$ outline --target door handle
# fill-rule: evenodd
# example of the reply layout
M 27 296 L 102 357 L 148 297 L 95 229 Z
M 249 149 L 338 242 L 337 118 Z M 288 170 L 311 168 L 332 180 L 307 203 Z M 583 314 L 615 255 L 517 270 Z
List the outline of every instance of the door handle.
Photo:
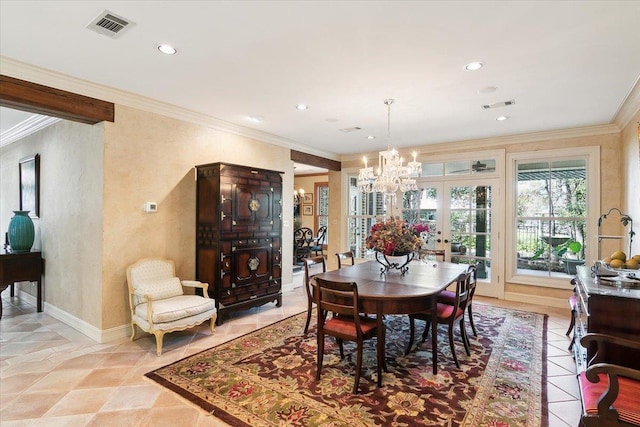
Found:
M 443 241 L 441 239 L 437 239 L 437 243 L 441 243 Z
M 445 243 L 449 243 L 449 240 L 445 239 L 444 242 Z

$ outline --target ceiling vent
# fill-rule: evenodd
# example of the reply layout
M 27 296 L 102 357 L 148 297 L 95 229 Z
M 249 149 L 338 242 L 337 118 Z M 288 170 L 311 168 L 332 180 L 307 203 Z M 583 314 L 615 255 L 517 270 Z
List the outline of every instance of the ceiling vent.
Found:
M 109 11 L 105 10 L 88 24 L 86 28 L 114 39 L 118 38 L 131 27 L 135 26 L 135 23 L 113 13 Z
M 491 104 L 487 104 L 481 105 L 482 109 L 490 109 L 508 106 L 513 105 L 515 104 L 515 100 L 511 100 L 507 101 L 499 102 Z
M 339 129 L 341 132 L 348 133 L 361 130 L 361 128 L 359 127 L 352 127 L 348 128 L 345 128 Z

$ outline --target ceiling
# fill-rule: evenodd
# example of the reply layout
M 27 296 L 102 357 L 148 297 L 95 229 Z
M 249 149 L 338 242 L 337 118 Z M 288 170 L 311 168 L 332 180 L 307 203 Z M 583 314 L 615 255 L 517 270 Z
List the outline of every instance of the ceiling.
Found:
M 18 61 L 197 112 L 293 144 L 299 150 L 325 154 L 330 158 L 383 149 L 387 144 L 387 98 L 396 99 L 391 110 L 391 145 L 405 147 L 612 123 L 613 118 L 638 80 L 640 69 L 640 1 L 340 1 L 63 1 L 0 1 L 0 52 L 3 58 Z M 116 40 L 85 28 L 104 9 L 133 22 Z M 159 43 L 171 43 L 179 51 L 170 57 L 156 50 Z M 21 119 L 2 113 L 2 132 Z M 464 64 L 480 60 L 485 66 L 477 71 L 465 71 Z M 480 106 L 514 100 L 514 105 L 485 109 Z M 305 112 L 295 109 L 300 102 L 310 106 Z M 262 116 L 262 122 L 250 121 L 249 116 Z M 510 117 L 503 122 L 494 119 L 501 115 Z

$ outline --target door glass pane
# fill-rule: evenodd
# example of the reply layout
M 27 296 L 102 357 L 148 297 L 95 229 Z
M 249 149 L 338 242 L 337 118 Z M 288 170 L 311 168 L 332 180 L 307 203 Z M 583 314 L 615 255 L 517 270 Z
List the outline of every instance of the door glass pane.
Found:
M 450 189 L 450 232 L 451 240 L 449 248 L 452 262 L 465 264 L 478 263 L 478 279 L 486 279 L 490 277 L 491 243 L 491 202 L 491 186 L 457 186 Z
M 382 217 L 386 216 L 386 211 L 385 198 L 383 194 L 373 193 L 363 193 L 358 190 L 357 185 L 357 176 L 349 177 L 349 209 L 348 228 L 347 233 L 349 250 L 353 251 L 355 256 L 359 258 L 364 258 L 367 254 L 366 244 L 365 241 L 371 227 L 376 222 L 378 217 Z
M 419 223 L 428 225 L 429 231 L 420 236 L 427 242 L 427 248 L 434 249 L 436 243 L 435 238 L 437 231 L 437 219 L 438 193 L 436 188 L 430 187 L 424 187 L 417 191 L 413 192 L 406 192 L 403 196 L 403 220 L 410 224 L 415 224 Z
M 318 230 L 324 226 L 328 228 L 328 215 L 329 193 L 329 187 L 324 185 L 318 187 L 318 213 L 317 211 L 318 219 Z M 325 236 L 323 244 L 328 246 L 329 242 L 329 235 L 328 230 Z

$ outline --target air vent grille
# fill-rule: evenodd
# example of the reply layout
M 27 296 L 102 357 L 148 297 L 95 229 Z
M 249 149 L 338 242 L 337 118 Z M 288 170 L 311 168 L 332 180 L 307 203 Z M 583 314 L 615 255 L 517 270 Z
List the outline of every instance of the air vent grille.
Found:
M 104 9 L 104 11 L 100 14 L 86 27 L 89 29 L 112 38 L 118 38 L 127 30 L 135 25 L 133 22 Z
M 503 107 L 513 105 L 515 104 L 515 100 L 508 100 L 510 101 L 496 102 L 498 103 L 489 104 L 485 104 L 480 107 L 483 109 L 489 109 Z

